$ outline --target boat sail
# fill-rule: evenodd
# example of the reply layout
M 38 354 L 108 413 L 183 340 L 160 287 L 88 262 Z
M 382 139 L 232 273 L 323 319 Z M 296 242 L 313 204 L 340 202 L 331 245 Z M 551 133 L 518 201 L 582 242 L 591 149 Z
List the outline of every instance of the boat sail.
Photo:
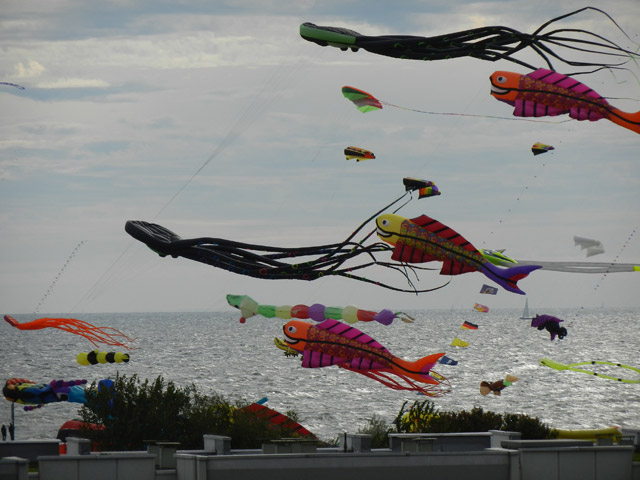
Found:
M 528 299 L 526 299 L 524 309 L 521 317 L 519 318 L 525 320 L 529 320 L 533 318 L 530 316 L 528 304 Z

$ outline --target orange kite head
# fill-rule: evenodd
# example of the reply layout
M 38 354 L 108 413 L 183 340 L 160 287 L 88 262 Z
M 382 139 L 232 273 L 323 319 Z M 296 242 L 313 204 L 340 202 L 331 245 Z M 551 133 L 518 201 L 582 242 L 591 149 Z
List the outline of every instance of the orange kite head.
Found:
M 491 95 L 499 100 L 509 102 L 514 102 L 517 98 L 519 91 L 520 80 L 523 75 L 514 72 L 496 71 L 490 76 L 491 88 Z
M 309 328 L 313 326 L 312 324 L 298 320 L 291 320 L 282 328 L 285 335 L 285 343 L 291 348 L 301 353 L 305 348 L 307 343 Z

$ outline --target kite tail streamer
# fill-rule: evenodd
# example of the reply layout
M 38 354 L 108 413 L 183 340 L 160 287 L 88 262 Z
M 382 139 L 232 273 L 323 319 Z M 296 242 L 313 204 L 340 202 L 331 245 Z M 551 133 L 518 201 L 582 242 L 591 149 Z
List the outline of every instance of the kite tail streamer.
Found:
M 604 361 L 588 361 L 569 364 L 564 364 L 552 360 L 548 358 L 544 358 L 540 360 L 540 364 L 557 370 L 569 370 L 577 372 L 584 373 L 599 377 L 624 383 L 640 383 L 640 377 L 636 379 L 627 379 L 580 368 L 575 368 L 577 367 L 589 365 L 603 365 L 622 368 L 630 370 L 640 375 L 640 368 L 635 367 L 614 362 Z
M 354 369 L 344 364 L 338 366 L 340 367 L 355 372 L 374 380 L 394 390 L 398 390 L 413 391 L 420 394 L 431 397 L 439 397 L 444 395 L 450 391 L 450 385 L 448 379 L 441 375 L 433 372 L 433 378 L 437 381 L 433 384 L 425 385 L 423 383 L 419 384 L 415 383 L 412 379 L 404 375 L 393 372 L 393 375 L 399 377 L 404 383 L 400 381 L 383 371 L 365 370 Z
M 123 342 L 133 342 L 137 339 L 129 337 L 115 328 L 109 327 L 97 327 L 87 322 L 78 319 L 62 318 L 42 318 L 34 320 L 30 322 L 20 323 L 14 318 L 6 314 L 4 318 L 7 323 L 20 330 L 39 330 L 45 328 L 54 328 L 74 334 L 83 336 L 97 347 L 97 343 L 104 343 L 109 345 L 122 347 L 128 349 L 136 349 Z

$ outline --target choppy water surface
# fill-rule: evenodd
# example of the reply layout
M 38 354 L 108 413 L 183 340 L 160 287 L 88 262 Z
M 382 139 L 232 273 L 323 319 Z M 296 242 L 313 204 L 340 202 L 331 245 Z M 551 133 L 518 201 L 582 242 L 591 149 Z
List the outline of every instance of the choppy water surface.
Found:
M 391 423 L 404 402 L 425 399 L 415 394 L 391 390 L 365 377 L 338 368 L 302 369 L 299 359 L 286 358 L 273 344 L 273 337 L 282 337 L 283 320 L 255 317 L 241 325 L 235 312 L 213 313 L 83 314 L 80 318 L 97 326 L 110 326 L 138 339 L 129 364 L 79 366 L 74 358 L 78 352 L 94 350 L 93 345 L 82 337 L 56 330 L 20 331 L 7 324 L 2 325 L 0 381 L 17 376 L 39 383 L 57 379 L 86 379 L 92 381 L 120 373 L 154 379 L 159 375 L 179 385 L 196 384 L 201 393 L 219 393 L 230 399 L 257 400 L 267 395 L 271 407 L 281 411 L 296 410 L 304 425 L 323 439 L 334 439 L 341 431 L 357 432 L 374 413 Z M 536 417 L 556 428 L 599 428 L 615 424 L 640 429 L 640 384 L 626 384 L 575 372 L 557 371 L 538 365 L 544 356 L 563 363 L 600 360 L 640 366 L 639 311 L 634 309 L 596 309 L 592 310 L 547 310 L 543 312 L 564 318 L 569 334 L 564 340 L 551 342 L 548 333 L 530 327 L 528 321 L 519 319 L 521 312 L 504 310 L 483 314 L 472 311 L 424 311 L 410 312 L 417 319 L 412 325 L 396 321 L 390 326 L 363 323 L 356 325 L 384 345 L 395 355 L 410 360 L 443 351 L 460 363 L 456 366 L 439 365 L 434 369 L 449 378 L 452 388 L 449 394 L 434 400 L 440 410 L 470 409 L 475 406 L 496 412 L 522 413 Z M 16 438 L 54 438 L 62 422 L 77 416 L 78 405 L 62 402 L 29 412 L 15 407 Z M 503 391 L 502 396 L 480 396 L 479 382 L 500 380 L 508 373 L 518 376 L 520 380 Z M 0 423 L 10 422 L 10 403 L 3 400 L 0 404 Z M 617 368 L 614 375 L 629 378 L 639 378 L 633 371 Z M 467 348 L 450 347 L 455 336 L 471 343 Z M 461 330 L 464 320 L 479 324 L 479 330 Z M 33 320 L 35 316 L 15 315 L 20 322 Z

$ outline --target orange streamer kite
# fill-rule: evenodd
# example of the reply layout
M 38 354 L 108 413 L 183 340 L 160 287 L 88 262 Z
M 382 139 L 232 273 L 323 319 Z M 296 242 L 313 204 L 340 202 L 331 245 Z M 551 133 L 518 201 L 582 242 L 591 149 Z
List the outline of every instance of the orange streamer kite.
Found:
M 131 342 L 136 341 L 118 330 L 111 327 L 97 327 L 87 322 L 81 320 L 66 318 L 41 318 L 25 323 L 20 323 L 14 318 L 6 314 L 4 318 L 9 324 L 21 330 L 37 330 L 45 328 L 55 328 L 66 331 L 70 333 L 83 336 L 96 346 L 99 343 L 126 348 L 131 350 L 137 348 L 129 346 L 122 341 Z

